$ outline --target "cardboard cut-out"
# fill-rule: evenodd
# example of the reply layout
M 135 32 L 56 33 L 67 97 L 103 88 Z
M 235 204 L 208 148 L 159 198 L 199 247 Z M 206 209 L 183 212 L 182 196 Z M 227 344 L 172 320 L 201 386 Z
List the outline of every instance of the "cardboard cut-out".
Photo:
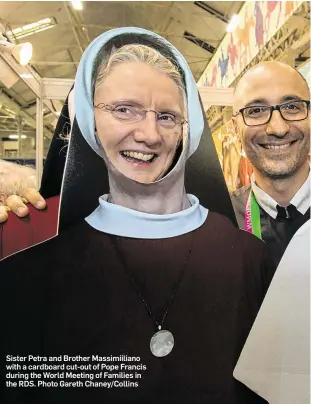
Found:
M 44 168 L 42 182 L 40 191 L 45 198 L 60 194 L 62 178 L 63 180 L 59 227 L 60 231 L 87 216 L 98 206 L 98 199 L 101 195 L 109 193 L 108 175 L 105 162 L 87 143 L 81 133 L 81 129 L 76 119 L 71 123 L 69 117 L 68 98 L 67 98 L 57 125 Z M 198 147 L 186 162 L 185 181 L 185 186 L 187 193 L 197 196 L 202 206 L 226 216 L 237 226 L 237 223 L 216 151 L 201 103 L 204 120 L 204 128 Z M 114 47 L 118 42 L 123 45 L 128 43 L 137 42 L 137 34 L 124 34 L 114 43 Z M 63 140 L 63 135 L 70 134 L 70 146 L 67 145 L 67 140 Z M 66 152 L 67 154 L 67 167 L 63 177 Z M 140 43 L 147 40 L 140 38 Z
M 244 347 L 234 371 L 234 377 L 272 404 L 290 404 L 294 403 L 305 404 L 310 404 L 310 219 L 301 227 L 293 237 L 284 254 Z

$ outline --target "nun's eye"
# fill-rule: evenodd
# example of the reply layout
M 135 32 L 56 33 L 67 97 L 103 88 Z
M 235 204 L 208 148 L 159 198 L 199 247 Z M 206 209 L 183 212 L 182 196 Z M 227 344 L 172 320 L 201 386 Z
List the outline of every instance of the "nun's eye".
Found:
M 140 119 L 141 113 L 140 109 L 132 106 L 127 106 L 121 105 L 115 107 L 112 112 L 114 116 L 118 119 L 125 120 L 129 120 Z
M 163 127 L 168 128 L 173 128 L 175 127 L 177 123 L 177 119 L 175 115 L 171 113 L 165 112 L 160 112 L 162 113 L 157 113 L 157 120 L 159 124 Z
M 169 113 L 159 113 L 158 116 L 158 120 L 170 122 L 174 122 L 176 121 L 176 117 L 173 114 Z

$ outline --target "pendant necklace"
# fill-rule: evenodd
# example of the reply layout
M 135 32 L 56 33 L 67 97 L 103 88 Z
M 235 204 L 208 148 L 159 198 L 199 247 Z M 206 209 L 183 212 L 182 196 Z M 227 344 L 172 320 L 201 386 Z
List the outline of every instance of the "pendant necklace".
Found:
M 157 330 L 151 338 L 150 343 L 150 349 L 152 354 L 157 357 L 163 357 L 168 355 L 172 350 L 174 346 L 174 339 L 173 334 L 169 331 L 162 328 L 164 321 L 173 302 L 184 275 L 187 264 L 189 260 L 192 249 L 195 233 L 193 230 L 189 249 L 188 249 L 183 263 L 176 283 L 174 287 L 171 295 L 169 299 L 163 316 L 160 322 L 157 321 L 143 295 L 142 294 L 137 281 L 133 275 L 129 270 L 126 264 L 125 257 L 122 250 L 118 248 L 117 243 L 116 237 L 111 238 L 115 250 L 125 272 L 129 275 L 131 279 L 136 292 L 144 305 L 147 311 L 150 316 L 154 321 L 157 327 Z

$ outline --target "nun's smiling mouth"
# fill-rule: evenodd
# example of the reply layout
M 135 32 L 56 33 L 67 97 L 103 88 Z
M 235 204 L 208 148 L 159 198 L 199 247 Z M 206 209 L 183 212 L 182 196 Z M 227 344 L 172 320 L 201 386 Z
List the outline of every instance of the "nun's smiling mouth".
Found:
M 154 153 L 150 153 L 131 151 L 121 151 L 120 154 L 123 158 L 129 162 L 134 163 L 138 163 L 142 164 L 143 163 L 147 163 L 149 164 L 153 162 L 158 156 L 159 155 Z

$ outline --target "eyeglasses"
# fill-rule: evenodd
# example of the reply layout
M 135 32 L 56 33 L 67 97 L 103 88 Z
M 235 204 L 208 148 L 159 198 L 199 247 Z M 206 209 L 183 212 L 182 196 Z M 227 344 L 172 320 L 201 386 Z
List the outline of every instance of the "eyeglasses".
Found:
M 184 118 L 177 114 L 170 112 L 158 112 L 151 109 L 145 109 L 138 107 L 127 105 L 110 105 L 102 103 L 97 104 L 93 107 L 109 112 L 119 121 L 127 123 L 135 123 L 140 121 L 145 118 L 147 112 L 154 112 L 156 116 L 156 121 L 162 128 L 167 129 L 174 129 L 177 125 L 181 126 L 188 122 Z
M 306 119 L 308 116 L 310 101 L 306 100 L 301 100 L 297 101 L 292 101 L 277 105 L 273 106 L 261 106 L 259 105 L 246 107 L 241 109 L 235 114 L 232 115 L 235 117 L 241 112 L 245 125 L 250 126 L 255 126 L 267 124 L 271 120 L 272 114 L 275 110 L 279 111 L 282 117 L 286 121 L 300 121 Z

